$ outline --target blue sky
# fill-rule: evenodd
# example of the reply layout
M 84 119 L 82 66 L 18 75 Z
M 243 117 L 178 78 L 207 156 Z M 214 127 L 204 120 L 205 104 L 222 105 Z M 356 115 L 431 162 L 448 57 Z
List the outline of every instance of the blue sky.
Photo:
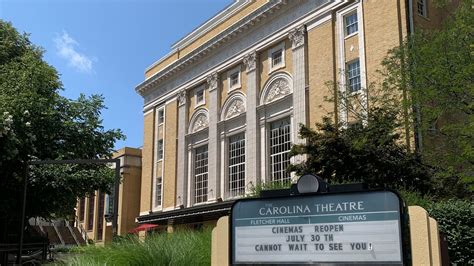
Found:
M 127 135 L 127 140 L 116 143 L 116 149 L 124 146 L 141 147 L 143 142 L 143 132 L 142 99 L 134 90 L 135 86 L 144 80 L 144 69 L 168 52 L 171 45 L 218 12 L 230 4 L 233 0 L 27 0 L 0 0 L 0 18 L 11 22 L 21 32 L 28 32 L 33 43 L 43 47 L 46 51 L 44 58 L 59 71 L 64 87 L 63 95 L 70 98 L 76 98 L 80 93 L 91 94 L 102 94 L 105 98 L 105 104 L 109 108 L 102 113 L 105 128 L 120 128 Z

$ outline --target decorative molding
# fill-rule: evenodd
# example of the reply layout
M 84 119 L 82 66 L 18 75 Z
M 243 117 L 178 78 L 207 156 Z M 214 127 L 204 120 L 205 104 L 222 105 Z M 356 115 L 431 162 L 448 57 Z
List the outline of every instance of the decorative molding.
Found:
M 267 104 L 275 101 L 285 97 L 293 92 L 293 81 L 291 76 L 284 72 L 280 72 L 275 75 L 269 80 L 268 80 L 263 89 L 260 104 L 261 105 Z
M 194 133 L 204 129 L 208 127 L 209 125 L 209 114 L 207 110 L 203 108 L 201 108 L 194 113 L 190 121 L 190 126 L 188 130 L 188 133 Z
M 233 39 L 242 32 L 250 28 L 262 20 L 262 19 L 268 15 L 266 13 L 273 10 L 278 9 L 287 4 L 287 0 L 275 0 L 267 3 L 243 19 L 228 28 L 201 46 L 190 53 L 177 60 L 139 84 L 136 88 L 136 90 L 139 94 L 144 95 L 146 91 L 157 85 L 177 72 L 193 63 L 217 48 Z
M 246 97 L 243 93 L 239 92 L 238 92 L 231 94 L 227 99 L 224 104 L 221 111 L 221 121 L 227 120 L 234 117 L 246 112 Z
M 248 53 L 254 50 L 259 51 L 266 48 L 273 43 L 285 38 L 288 34 L 296 25 L 300 25 L 312 20 L 316 17 L 345 4 L 342 2 L 334 2 L 327 0 L 322 0 L 316 4 L 312 1 L 303 1 L 296 5 L 291 0 L 285 3 L 292 6 L 283 12 L 279 12 L 277 7 L 284 8 L 284 2 L 278 6 L 270 5 L 270 2 L 258 9 L 252 14 L 233 25 L 223 32 L 230 33 L 231 38 L 223 51 L 221 45 L 217 45 L 211 49 L 207 42 L 201 47 L 190 53 L 198 53 L 198 50 L 210 48 L 205 52 L 206 60 L 196 60 L 190 65 L 183 60 L 188 59 L 188 54 L 182 57 L 161 71 L 155 74 L 137 86 L 136 91 L 144 97 L 144 110 L 151 108 L 159 102 L 170 97 L 175 97 L 179 90 L 193 87 L 204 81 L 208 75 L 214 71 L 224 71 L 239 62 Z M 260 22 L 255 26 L 256 21 L 253 20 L 256 13 L 261 13 L 265 17 L 271 17 L 270 21 L 264 20 Z M 174 74 L 169 76 L 165 79 L 165 73 L 175 65 L 180 67 L 174 72 L 179 71 L 179 75 Z M 246 37 L 240 38 L 240 34 L 233 31 L 237 28 L 246 33 Z M 241 28 L 240 22 L 245 22 L 245 27 Z M 221 34 L 215 37 L 220 38 Z M 232 37 L 237 34 L 236 38 Z M 242 47 L 249 47 L 245 49 Z
M 257 56 L 256 51 L 253 51 L 244 56 L 243 61 L 246 68 L 246 71 L 247 73 L 252 71 L 256 69 L 256 58 Z
M 244 112 L 245 112 L 245 103 L 241 99 L 237 99 L 233 101 L 229 107 L 226 114 L 225 119 L 228 119 L 236 116 Z
M 292 49 L 295 49 L 305 44 L 305 34 L 306 28 L 305 30 L 305 25 L 302 25 L 297 27 L 296 28 L 289 32 L 289 39 L 291 40 L 292 44 Z
M 184 90 L 182 90 L 178 95 L 178 105 L 179 107 L 185 105 L 187 101 L 186 91 Z
M 216 72 L 214 72 L 208 76 L 206 80 L 208 85 L 209 91 L 214 91 L 212 90 L 217 89 L 218 85 L 218 73 Z

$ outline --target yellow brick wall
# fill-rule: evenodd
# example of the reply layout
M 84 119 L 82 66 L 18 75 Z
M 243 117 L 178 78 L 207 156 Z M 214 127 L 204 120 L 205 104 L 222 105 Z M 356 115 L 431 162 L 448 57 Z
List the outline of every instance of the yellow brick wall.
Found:
M 332 92 L 332 88 L 329 88 L 325 83 L 329 81 L 334 81 L 335 77 L 335 61 L 334 34 L 333 36 L 334 28 L 332 21 L 329 21 L 321 25 L 308 31 L 308 58 L 309 80 L 309 93 L 308 97 L 309 105 L 309 126 L 314 127 L 315 123 L 323 121 L 321 119 L 329 113 L 334 111 L 334 104 L 324 101 L 324 96 L 330 96 Z
M 165 134 L 164 161 L 164 168 L 163 185 L 164 189 L 163 198 L 163 208 L 175 207 L 176 189 L 176 179 L 177 139 L 177 102 L 176 100 L 166 105 Z
M 140 212 L 148 212 L 151 208 L 152 186 L 153 162 L 153 155 L 154 151 L 153 138 L 155 116 L 155 112 L 150 112 L 144 116 L 144 141 L 142 153 L 142 178 L 141 183 Z
M 259 68 L 260 92 L 261 92 L 267 81 L 272 74 L 281 71 L 286 71 L 292 75 L 293 71 L 292 62 L 292 47 L 291 43 L 289 39 L 285 39 L 283 42 L 285 43 L 285 66 L 277 70 L 276 70 L 269 74 L 269 58 L 268 54 L 271 49 L 281 44 L 281 42 L 277 43 L 273 46 L 261 52 L 259 55 L 258 64 L 259 62 Z

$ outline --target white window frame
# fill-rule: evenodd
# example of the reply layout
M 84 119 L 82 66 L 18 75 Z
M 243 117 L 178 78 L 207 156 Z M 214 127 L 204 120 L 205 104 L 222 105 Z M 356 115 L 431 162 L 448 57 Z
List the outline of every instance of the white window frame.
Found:
M 164 156 L 164 139 L 158 139 L 157 142 L 157 150 L 156 154 L 157 158 L 157 162 L 162 161 Z
M 283 42 L 268 50 L 268 66 L 269 70 L 268 72 L 269 74 L 277 70 L 285 67 L 285 43 L 283 40 Z M 281 61 L 278 65 L 273 66 L 273 54 L 274 53 L 279 50 L 283 51 L 282 52 Z
M 153 204 L 155 208 L 162 208 L 163 204 L 163 190 L 164 192 L 163 185 L 163 179 L 162 175 L 156 175 L 154 182 L 154 195 Z M 157 184 L 158 179 L 161 179 L 160 186 L 160 204 L 157 204 Z
M 358 9 L 355 9 L 344 15 L 343 18 L 344 31 L 344 35 L 346 39 L 356 35 L 359 33 L 359 16 L 357 10 Z M 349 25 L 348 26 L 346 19 L 350 16 L 355 14 L 357 17 L 357 19 L 355 23 L 353 24 L 357 24 L 357 29 L 356 31 L 349 34 L 347 30 Z M 352 23 L 351 25 L 353 25 Z
M 159 108 L 157 114 L 157 122 L 158 126 L 163 124 L 164 122 L 164 118 L 165 114 L 164 112 L 164 108 Z M 160 112 L 162 115 L 162 117 L 160 117 Z
M 345 69 L 346 73 L 345 72 L 346 78 L 346 84 L 348 92 L 352 95 L 361 93 L 362 89 L 362 82 L 361 69 L 361 65 L 360 58 L 356 58 L 356 59 L 350 61 L 346 63 Z M 359 86 L 358 90 L 352 91 L 350 87 L 351 86 L 350 82 L 349 71 L 349 65 L 355 63 L 358 62 L 359 64 L 359 71 L 358 75 L 359 79 Z M 356 77 L 351 77 L 354 78 Z
M 226 147 L 225 152 L 226 177 L 225 181 L 226 185 L 225 192 L 226 190 L 226 199 L 232 199 L 239 198 L 245 195 L 246 189 L 246 175 L 247 171 L 246 166 L 247 159 L 246 150 L 246 137 L 247 135 L 245 131 L 240 131 L 226 137 L 226 141 L 225 143 Z M 231 166 L 238 166 L 242 164 L 244 168 L 243 171 L 244 179 L 243 194 L 237 194 L 233 195 L 231 191 Z M 231 138 L 239 136 L 243 136 L 244 145 L 243 146 L 243 154 L 244 158 L 243 162 L 231 165 L 230 163 L 231 155 L 231 148 L 230 150 L 231 141 L 230 143 Z
M 204 144 L 197 146 L 193 147 L 191 160 L 192 158 L 192 164 L 191 194 L 191 199 L 192 205 L 197 205 L 206 204 L 209 199 L 209 148 L 208 143 L 204 143 Z M 206 190 L 207 190 L 206 196 L 206 200 L 204 201 L 196 202 L 196 160 L 195 162 L 196 156 L 196 152 L 199 148 L 200 149 L 204 147 L 207 147 L 207 151 L 208 155 L 207 156 L 207 186 Z
M 204 85 L 200 85 L 202 86 L 196 88 L 194 91 L 195 104 L 195 108 L 205 105 L 206 100 L 205 93 L 205 89 Z M 201 93 L 202 91 L 202 101 L 198 101 L 198 94 Z
M 289 120 L 289 127 L 290 149 L 291 151 L 291 146 L 294 142 L 293 138 L 292 125 L 294 122 L 292 116 L 284 115 L 286 116 L 279 116 L 274 119 L 268 120 L 266 128 L 267 128 L 266 132 L 267 152 L 267 166 L 268 168 L 266 182 L 270 183 L 274 182 L 272 174 L 273 174 L 272 166 L 271 137 L 271 124 L 283 120 Z M 292 173 L 288 173 L 291 175 L 287 181 L 292 183 Z M 292 163 L 291 158 L 289 158 L 289 163 Z
M 419 16 L 426 18 L 428 17 L 427 10 L 427 0 L 416 0 L 416 11 Z M 422 6 L 422 13 L 419 12 L 419 10 L 418 6 L 420 3 Z
M 242 88 L 241 87 L 241 67 L 240 65 L 232 69 L 227 72 L 228 92 L 230 92 L 236 89 Z M 232 85 L 231 82 L 231 76 L 237 73 L 238 75 L 238 80 L 237 84 Z

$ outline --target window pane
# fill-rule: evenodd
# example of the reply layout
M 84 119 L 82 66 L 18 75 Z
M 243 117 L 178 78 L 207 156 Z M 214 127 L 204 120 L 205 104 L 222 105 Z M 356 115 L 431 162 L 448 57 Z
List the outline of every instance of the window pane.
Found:
M 346 16 L 345 18 L 346 36 L 356 32 L 358 31 L 358 23 L 357 12 L 355 12 L 351 14 Z
M 229 169 L 229 191 L 230 197 L 233 197 L 243 195 L 245 192 L 245 134 L 243 133 L 229 138 L 229 161 L 228 165 Z
M 155 183 L 155 206 L 161 206 L 162 204 L 162 177 L 157 177 Z
M 208 149 L 207 145 L 202 147 L 196 148 L 195 152 L 194 165 L 195 165 L 194 170 L 194 203 L 198 203 L 207 201 L 208 175 Z
M 158 124 L 160 124 L 164 122 L 164 109 L 163 111 L 162 109 L 158 111 Z
M 282 51 L 283 53 L 282 49 L 280 49 L 272 53 L 272 67 L 274 67 L 280 65 L 282 62 Z
M 159 160 L 163 159 L 163 140 L 159 140 L 157 143 L 157 159 Z
M 360 66 L 360 63 L 358 59 L 348 64 L 347 65 L 347 76 L 349 92 L 353 92 L 357 91 L 361 89 Z
M 289 117 L 281 120 L 271 123 L 270 128 L 270 174 L 271 182 L 279 182 L 281 183 L 290 181 L 291 176 L 287 169 L 290 162 L 288 154 L 291 148 L 290 135 L 291 124 Z

